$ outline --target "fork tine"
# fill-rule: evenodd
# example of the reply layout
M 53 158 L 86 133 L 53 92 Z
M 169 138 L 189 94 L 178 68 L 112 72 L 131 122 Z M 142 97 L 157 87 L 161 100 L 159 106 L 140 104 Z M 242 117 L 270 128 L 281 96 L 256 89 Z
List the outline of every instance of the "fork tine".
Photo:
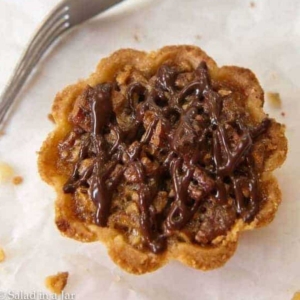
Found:
M 23 56 L 21 62 L 15 71 L 15 74 L 22 68 L 28 57 L 29 55 L 30 57 L 31 51 L 35 49 L 36 44 L 41 42 L 40 40 L 44 38 L 47 33 L 51 28 L 53 26 L 58 22 L 62 20 L 66 20 L 65 16 L 69 16 L 65 13 L 67 12 L 66 7 L 67 6 L 59 6 L 51 13 L 49 15 L 47 19 L 36 33 Z
M 31 66 L 35 65 L 39 60 L 43 54 L 49 47 L 57 38 L 59 36 L 64 32 L 69 29 L 69 27 L 68 23 L 61 23 L 59 27 L 55 28 L 58 29 L 46 38 L 48 39 L 43 43 L 41 47 L 38 48 L 36 52 L 36 56 L 33 57 L 33 60 L 31 64 L 29 65 Z
M 52 29 L 56 29 L 55 30 L 51 30 L 47 35 L 43 37 L 40 41 L 36 42 L 36 46 L 35 44 L 34 49 L 31 53 L 30 52 L 26 58 L 26 60 L 19 69 L 17 74 L 13 78 L 17 80 L 21 77 L 24 76 L 24 72 L 25 72 L 27 68 L 32 68 L 39 60 L 48 47 L 55 41 L 55 39 L 68 29 L 67 23 L 63 23 L 61 24 L 56 24 L 58 25 Z M 6 95 L 9 96 L 9 94 Z
M 68 23 L 64 20 L 60 20 L 58 23 L 51 27 L 48 31 L 43 34 L 38 34 L 36 39 L 31 43 L 29 49 L 31 51 L 26 51 L 26 52 L 14 76 L 15 77 L 19 76 L 20 73 L 26 68 L 27 68 L 30 63 L 33 59 L 36 63 L 39 59 L 34 59 L 36 55 L 36 54 L 42 50 L 40 49 L 44 44 L 48 44 L 46 40 L 51 39 L 53 42 L 53 35 L 56 39 L 64 30 L 68 29 Z
M 49 15 L 49 17 L 36 34 L 29 45 L 20 62 L 15 70 L 13 77 L 11 78 L 11 82 L 15 82 L 20 75 L 28 66 L 32 59 L 40 49 L 41 45 L 42 45 L 46 42 L 48 38 L 53 36 L 53 32 L 55 34 L 55 38 L 51 38 L 52 41 L 61 34 L 66 29 L 68 24 L 64 8 L 57 8 L 54 12 Z M 34 62 L 37 63 L 39 59 L 34 58 Z M 61 24 L 64 30 L 61 30 Z M 42 56 L 40 55 L 37 57 L 39 58 Z M 58 29 L 58 32 L 55 31 Z
M 35 42 L 37 42 L 39 38 L 45 35 L 51 28 L 51 27 L 56 26 L 58 22 L 67 21 L 69 17 L 65 8 L 63 8 L 58 11 L 59 12 L 54 13 L 49 16 L 50 18 L 42 25 L 40 29 L 35 36 L 32 41 L 28 49 L 29 51 L 33 49 L 31 48 L 34 47 Z
M 1 98 L 9 97 L 12 92 L 16 87 L 15 85 L 19 79 L 20 76 L 28 66 L 32 59 L 37 53 L 37 47 L 40 47 L 41 44 L 45 43 L 48 37 L 49 33 L 52 33 L 60 24 L 66 22 L 66 18 L 63 17 L 66 15 L 66 5 L 59 5 L 54 11 L 49 14 L 48 18 L 39 29 L 30 43 L 21 60 L 16 68 L 12 77 L 10 81 L 10 85 L 11 85 L 9 90 L 5 91 Z M 6 105 L 1 102 L 0 105 L 0 109 Z M 39 59 L 34 59 L 34 62 L 37 63 Z M 39 58 L 42 56 L 39 54 Z M 31 63 L 30 66 L 34 66 Z M 56 37 L 60 35 L 58 34 Z
M 23 85 L 27 76 L 27 70 L 33 68 L 39 60 L 46 50 L 56 39 L 59 36 L 68 29 L 68 24 L 65 20 L 56 24 L 43 36 L 39 35 L 39 36 L 31 46 L 32 52 L 26 51 L 25 55 L 20 64 L 16 73 L 12 78 L 12 82 L 8 90 L 2 95 L 6 102 L 0 102 L 0 123 L 1 123 L 10 105 L 11 101 L 17 94 L 19 90 Z

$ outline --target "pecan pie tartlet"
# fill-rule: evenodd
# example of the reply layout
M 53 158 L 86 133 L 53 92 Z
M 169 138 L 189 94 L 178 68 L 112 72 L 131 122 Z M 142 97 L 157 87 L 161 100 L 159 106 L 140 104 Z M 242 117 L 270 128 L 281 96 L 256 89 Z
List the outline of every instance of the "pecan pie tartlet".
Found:
M 86 80 L 66 88 L 56 96 L 52 111 L 56 127 L 43 144 L 39 157 L 39 170 L 43 179 L 55 188 L 57 195 L 55 206 L 57 227 L 64 235 L 83 242 L 102 241 L 107 245 L 109 254 L 116 263 L 128 272 L 139 274 L 155 270 L 171 259 L 176 259 L 189 266 L 204 270 L 220 267 L 234 254 L 240 231 L 257 228 L 271 222 L 281 200 L 281 193 L 272 172 L 284 162 L 287 151 L 287 143 L 284 133 L 284 127 L 263 112 L 264 94 L 255 76 L 250 70 L 233 66 L 220 67 L 200 49 L 193 46 L 168 46 L 156 52 L 147 53 L 130 49 L 119 50 L 100 62 L 95 73 Z

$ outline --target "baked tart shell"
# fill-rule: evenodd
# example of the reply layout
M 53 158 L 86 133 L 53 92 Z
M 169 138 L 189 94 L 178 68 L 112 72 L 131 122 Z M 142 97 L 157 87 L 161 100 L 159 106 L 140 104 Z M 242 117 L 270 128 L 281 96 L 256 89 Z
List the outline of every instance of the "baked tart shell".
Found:
M 155 52 L 148 53 L 131 49 L 122 49 L 101 60 L 95 72 L 86 80 L 82 80 L 75 84 L 67 87 L 56 95 L 52 108 L 52 112 L 56 126 L 43 144 L 39 154 L 38 163 L 39 173 L 44 181 L 55 188 L 57 196 L 55 203 L 55 221 L 58 229 L 65 236 L 84 242 L 91 242 L 100 241 L 106 244 L 110 256 L 116 264 L 129 273 L 140 274 L 153 271 L 161 267 L 170 260 L 177 260 L 196 269 L 207 270 L 217 268 L 225 264 L 234 253 L 237 246 L 239 235 L 242 231 L 254 229 L 266 225 L 272 221 L 281 201 L 281 193 L 276 180 L 271 172 L 277 168 L 284 162 L 287 152 L 287 141 L 284 135 L 284 126 L 274 122 L 269 131 L 271 142 L 274 146 L 274 150 L 266 159 L 261 177 L 264 192 L 268 195 L 267 200 L 252 222 L 246 223 L 240 219 L 236 220 L 235 224 L 225 236 L 219 237 L 209 246 L 203 246 L 194 243 L 178 242 L 168 245 L 167 249 L 161 254 L 155 254 L 150 251 L 140 251 L 129 244 L 120 232 L 112 228 L 102 227 L 84 222 L 75 217 L 72 208 L 72 196 L 63 192 L 63 187 L 68 178 L 64 171 L 58 166 L 57 161 L 59 160 L 58 145 L 73 128 L 68 117 L 72 111 L 74 103 L 88 85 L 93 86 L 98 84 L 115 80 L 116 74 L 125 69 L 135 68 L 147 74 L 154 74 L 161 65 L 167 62 L 178 63 L 182 61 L 188 61 L 195 69 L 202 60 L 207 64 L 211 77 L 216 80 L 224 80 L 229 84 L 239 88 L 245 96 L 246 106 L 254 120 L 261 121 L 267 116 L 263 111 L 264 93 L 255 76 L 250 70 L 234 66 L 228 66 L 218 67 L 212 58 L 199 48 L 192 46 L 167 46 Z

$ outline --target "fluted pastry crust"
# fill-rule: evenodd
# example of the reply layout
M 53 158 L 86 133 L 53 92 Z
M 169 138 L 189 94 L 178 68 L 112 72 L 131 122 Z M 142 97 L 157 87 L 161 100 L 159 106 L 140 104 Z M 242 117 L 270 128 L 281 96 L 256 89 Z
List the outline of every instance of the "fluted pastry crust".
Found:
M 284 135 L 284 126 L 273 121 L 268 131 L 269 143 L 272 144 L 272 148 L 264 162 L 260 185 L 266 200 L 252 222 L 248 223 L 238 218 L 227 234 L 216 238 L 210 245 L 204 245 L 183 241 L 178 241 L 168 244 L 166 251 L 156 254 L 144 249 L 140 250 L 131 245 L 119 230 L 108 227 L 100 227 L 91 222 L 79 219 L 74 212 L 74 205 L 72 195 L 63 193 L 63 187 L 71 174 L 58 163 L 59 159 L 58 145 L 72 129 L 72 124 L 69 117 L 72 112 L 75 101 L 82 93 L 88 85 L 93 87 L 101 83 L 113 81 L 117 78 L 120 82 L 135 68 L 147 76 L 155 74 L 159 67 L 165 63 L 173 63 L 177 65 L 189 64 L 195 69 L 203 60 L 207 64 L 210 75 L 213 80 L 226 82 L 226 86 L 232 86 L 239 90 L 245 100 L 245 107 L 253 119 L 258 122 L 262 121 L 266 116 L 262 109 L 264 101 L 264 93 L 255 76 L 250 70 L 233 66 L 218 67 L 215 62 L 200 49 L 193 46 L 167 46 L 155 52 L 148 53 L 130 49 L 123 49 L 116 52 L 107 58 L 101 60 L 96 70 L 88 79 L 67 87 L 55 97 L 52 112 L 56 125 L 55 129 L 43 144 L 39 155 L 38 164 L 40 174 L 43 180 L 55 188 L 57 195 L 55 206 L 55 221 L 58 228 L 63 235 L 84 242 L 101 241 L 106 244 L 109 254 L 115 263 L 125 270 L 131 273 L 140 274 L 156 270 L 172 259 L 178 260 L 185 264 L 197 269 L 208 270 L 222 266 L 235 252 L 240 232 L 267 225 L 274 217 L 281 200 L 281 193 L 276 180 L 271 172 L 277 168 L 284 162 L 287 152 L 287 141 Z

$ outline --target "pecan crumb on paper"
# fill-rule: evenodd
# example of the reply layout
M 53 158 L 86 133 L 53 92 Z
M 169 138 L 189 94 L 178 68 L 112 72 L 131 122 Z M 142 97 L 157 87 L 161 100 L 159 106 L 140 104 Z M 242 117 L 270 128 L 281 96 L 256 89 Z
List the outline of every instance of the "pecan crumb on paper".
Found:
M 282 101 L 281 103 L 281 101 L 280 94 L 276 92 L 268 92 L 267 95 L 268 102 L 271 107 L 274 108 L 281 108 Z
M 3 249 L 1 247 L 0 250 L 0 262 L 3 262 L 5 259 L 5 253 Z
M 6 182 L 10 180 L 12 177 L 14 173 L 13 169 L 9 164 L 2 162 L 0 162 L 0 183 Z
M 50 112 L 47 117 L 48 117 L 48 121 L 49 120 L 53 123 L 55 123 L 55 121 L 53 116 Z
M 65 287 L 67 283 L 69 274 L 68 272 L 60 272 L 55 275 L 53 275 L 46 277 L 45 282 L 46 287 L 52 292 L 56 294 L 61 294 Z
M 14 185 L 20 185 L 23 181 L 23 177 L 19 176 L 14 176 L 16 177 L 13 177 L 12 181 Z

